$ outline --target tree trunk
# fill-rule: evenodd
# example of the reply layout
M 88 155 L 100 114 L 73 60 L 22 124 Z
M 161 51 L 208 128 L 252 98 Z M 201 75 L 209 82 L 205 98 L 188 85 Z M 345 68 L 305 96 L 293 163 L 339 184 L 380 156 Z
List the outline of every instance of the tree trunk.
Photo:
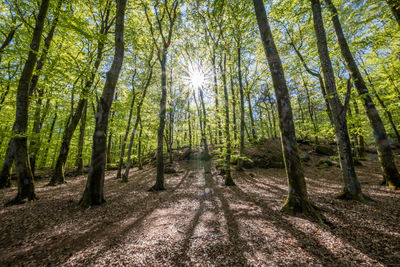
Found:
M 191 152 L 192 148 L 192 131 L 191 120 L 190 103 L 189 99 L 188 97 L 187 103 L 187 107 L 188 121 L 187 119 L 188 124 L 189 138 L 189 149 Z
M 126 143 L 130 130 L 133 112 L 133 109 L 135 101 L 136 96 L 135 92 L 135 88 L 133 88 L 132 93 L 133 94 L 132 99 L 130 106 L 128 121 L 127 127 L 125 133 L 124 138 L 122 142 L 121 152 L 120 154 L 120 158 L 118 166 L 117 175 L 116 177 L 117 179 L 121 178 L 122 167 L 123 163 L 123 158 L 125 153 Z
M 128 149 L 126 163 L 125 170 L 124 174 L 122 178 L 122 182 L 128 182 L 129 170 L 130 170 L 131 162 L 131 157 L 133 146 L 134 140 L 139 123 L 141 120 L 141 108 L 146 95 L 147 89 L 150 83 L 151 77 L 152 75 L 150 74 L 148 81 L 144 89 L 141 100 L 138 104 L 137 109 L 137 115 L 135 123 L 131 134 L 130 141 Z
M 346 66 L 350 74 L 356 88 L 363 102 L 363 105 L 373 131 L 379 159 L 385 183 L 392 189 L 400 189 L 400 175 L 396 167 L 393 154 L 384 125 L 381 119 L 374 103 L 370 95 L 364 80 L 354 59 L 347 42 L 346 38 L 345 38 L 341 24 L 339 20 L 337 11 L 331 0 L 325 0 L 329 8 L 332 15 L 332 20 L 342 55 L 345 60 Z
M 60 150 L 57 158 L 56 165 L 54 172 L 50 181 L 48 185 L 53 186 L 61 184 L 66 183 L 65 178 L 64 169 L 67 159 L 70 147 L 70 144 L 75 130 L 81 118 L 82 112 L 84 108 L 87 104 L 87 99 L 81 98 L 78 103 L 78 105 L 72 118 L 66 128 L 64 132 Z
M 227 87 L 226 74 L 226 55 L 224 51 L 223 56 L 223 67 L 221 66 L 224 91 L 225 109 L 225 140 L 226 144 L 225 165 L 225 185 L 228 186 L 234 186 L 235 184 L 232 178 L 231 173 L 230 167 L 231 155 L 231 142 L 230 131 L 229 102 L 228 91 Z
M 42 0 L 40 7 L 39 13 L 36 19 L 36 24 L 33 33 L 29 54 L 22 71 L 17 90 L 16 109 L 16 117 L 13 129 L 13 132 L 17 135 L 14 137 L 15 149 L 15 162 L 18 185 L 18 192 L 16 198 L 8 204 L 16 204 L 37 199 L 34 186 L 32 173 L 30 167 L 27 143 L 28 114 L 29 102 L 29 88 L 39 49 L 44 26 L 50 0 Z
M 33 134 L 29 147 L 30 151 L 30 163 L 33 176 L 34 178 L 35 174 L 36 166 L 36 161 L 37 155 L 40 149 L 40 135 L 42 126 L 41 119 L 42 108 L 41 110 L 44 94 L 43 89 L 38 90 L 38 91 L 38 96 L 36 108 L 34 116 L 34 124 L 32 130 Z M 51 43 L 53 39 L 54 33 L 58 23 L 58 18 L 63 0 L 59 0 L 58 3 L 55 17 L 53 21 L 50 29 L 47 36 L 44 41 L 44 46 L 41 57 L 37 63 L 35 73 L 31 79 L 30 90 L 30 95 L 32 95 L 36 90 L 40 75 L 40 73 L 43 68 Z M 46 114 L 46 109 L 42 112 Z
M 87 113 L 87 102 L 84 108 L 81 119 L 80 131 L 78 147 L 78 150 L 76 162 L 76 173 L 79 175 L 83 174 L 83 151 L 85 136 L 85 132 Z
M 14 138 L 11 138 L 9 142 L 1 173 L 0 174 L 0 189 L 7 188 L 11 186 L 11 173 L 12 167 L 14 160 L 15 147 Z
M 302 167 L 298 153 L 298 149 L 295 134 L 295 130 L 290 100 L 283 69 L 279 55 L 273 39 L 272 33 L 269 24 L 264 5 L 263 0 L 253 0 L 256 15 L 264 50 L 268 63 L 270 69 L 277 100 L 279 119 L 281 134 L 282 147 L 289 189 L 286 201 L 282 208 L 282 212 L 290 214 L 302 213 L 313 218 L 321 220 L 322 216 L 317 212 L 312 203 L 308 198 L 305 180 Z
M 49 183 L 52 186 L 65 183 L 64 168 L 69 153 L 70 143 L 76 128 L 81 118 L 84 105 L 87 105 L 87 96 L 94 82 L 96 74 L 98 70 L 102 60 L 105 43 L 105 38 L 101 38 L 98 42 L 96 59 L 91 74 L 89 78 L 86 82 L 81 94 L 75 113 L 73 113 L 73 108 L 71 108 L 71 117 L 70 121 L 67 126 L 63 135 L 63 140 L 61 146 L 54 173 Z M 105 11 L 106 17 L 105 15 L 101 23 L 100 35 L 103 37 L 107 35 L 109 30 L 109 25 L 108 24 L 111 5 L 108 5 Z M 71 102 L 72 107 L 74 102 Z M 107 121 L 108 123 L 108 116 Z
M 240 139 L 239 154 L 239 158 L 237 168 L 237 170 L 242 171 L 243 171 L 243 162 L 242 158 L 244 153 L 244 133 L 245 129 L 244 112 L 244 96 L 242 80 L 241 63 L 241 48 L 239 47 L 237 51 L 238 55 L 238 74 L 239 84 L 240 104 Z
M 202 136 L 204 148 L 203 155 L 203 159 L 205 160 L 209 160 L 210 157 L 209 152 L 207 140 L 206 133 L 206 124 L 207 118 L 205 105 L 204 101 L 203 90 L 201 89 L 199 89 L 201 105 L 203 113 L 203 127 Z
M 142 137 L 143 127 L 141 119 L 140 121 L 140 128 L 138 140 L 138 169 L 141 170 L 143 169 L 142 160 Z
M 386 114 L 394 132 L 396 136 L 398 144 L 400 144 L 400 134 L 394 121 L 391 113 L 384 102 L 376 91 L 373 84 L 371 79 L 366 69 L 364 69 L 364 71 L 371 87 L 374 93 L 374 95 L 377 99 L 380 104 L 384 110 Z
M 50 129 L 49 135 L 46 143 L 46 147 L 44 152 L 43 155 L 40 166 L 44 167 L 46 165 L 48 153 L 50 145 L 50 144 L 54 130 L 55 124 L 57 120 L 58 112 L 57 113 L 57 108 L 56 106 L 55 116 L 54 116 L 51 124 Z
M 160 62 L 161 64 L 161 94 L 162 92 L 160 103 L 160 108 L 159 119 L 160 121 L 158 131 L 158 135 L 157 142 L 158 140 L 157 151 L 157 171 L 156 182 L 154 186 L 153 186 L 148 190 L 153 191 L 160 191 L 165 190 L 164 183 L 164 168 L 163 147 L 164 149 L 163 142 L 163 137 L 165 128 L 166 108 L 167 86 L 166 68 L 167 56 L 167 48 L 164 43 L 164 47 L 162 51 L 162 57 Z
M 344 188 L 339 198 L 346 199 L 354 199 L 363 202 L 365 202 L 370 199 L 364 195 L 361 190 L 361 187 L 356 175 L 351 150 L 351 145 L 347 127 L 346 110 L 348 104 L 342 105 L 338 96 L 333 69 L 329 54 L 324 26 L 321 11 L 320 0 L 310 0 L 313 16 L 314 28 L 317 40 L 318 51 L 324 76 L 325 85 L 327 93 L 330 97 L 328 99 L 332 114 L 336 136 L 338 146 L 340 161 L 344 183 Z
M 254 141 L 258 139 L 255 129 L 255 126 L 253 112 L 252 108 L 250 92 L 248 92 L 247 95 L 248 105 L 251 125 L 251 129 L 252 137 Z
M 218 141 L 216 137 L 215 139 L 216 141 L 215 143 L 220 145 L 222 150 L 222 140 L 221 121 L 219 109 L 219 105 L 218 86 L 217 76 L 216 67 L 216 53 L 214 48 L 213 50 L 213 59 L 212 57 L 213 73 L 214 88 L 215 98 L 215 103 L 216 115 L 218 130 L 217 129 L 218 135 Z M 204 128 L 204 131 L 206 131 L 206 128 Z
M 235 143 L 237 139 L 237 128 L 236 111 L 236 98 L 234 86 L 233 77 L 231 74 L 230 81 L 231 88 L 232 102 L 232 107 L 233 121 L 233 125 L 234 143 Z M 232 73 L 231 66 L 230 68 L 230 73 Z
M 396 20 L 400 27 L 400 1 L 398 0 L 386 0 Z
M 93 137 L 93 145 L 91 161 L 89 173 L 85 190 L 79 204 L 80 208 L 86 208 L 93 205 L 99 205 L 105 202 L 104 197 L 104 176 L 106 161 L 106 150 L 108 118 L 113 100 L 115 91 L 123 61 L 124 55 L 124 21 L 126 5 L 127 0 L 116 0 L 115 43 L 115 55 L 110 69 L 106 75 L 106 80 L 101 98 L 98 103 L 95 130 Z

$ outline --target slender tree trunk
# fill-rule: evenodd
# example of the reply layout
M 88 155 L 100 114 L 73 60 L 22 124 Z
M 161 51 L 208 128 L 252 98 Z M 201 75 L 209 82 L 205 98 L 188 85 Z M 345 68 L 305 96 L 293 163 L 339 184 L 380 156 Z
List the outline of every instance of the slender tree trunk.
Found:
M 56 108 L 55 114 L 54 116 L 51 124 L 49 133 L 48 138 L 46 143 L 46 147 L 44 151 L 40 166 L 44 167 L 46 165 L 48 153 L 50 145 L 54 130 L 55 124 L 57 120 L 58 113 Z
M 370 95 L 364 80 L 354 59 L 347 42 L 346 38 L 345 38 L 341 24 L 339 20 L 337 11 L 331 0 L 325 0 L 329 8 L 332 15 L 332 20 L 342 55 L 345 60 L 345 62 L 358 93 L 362 99 L 364 108 L 373 131 L 379 159 L 384 179 L 386 185 L 393 189 L 400 189 L 400 175 L 396 167 L 393 154 L 384 125 L 381 119 L 374 103 Z
M 222 150 L 222 140 L 221 121 L 219 109 L 219 102 L 218 87 L 216 61 L 216 53 L 214 48 L 213 53 L 212 63 L 213 67 L 213 79 L 214 83 L 215 103 L 216 115 L 218 130 L 217 129 L 218 135 L 218 141 L 215 137 L 216 141 L 215 143 L 220 145 Z M 204 131 L 206 131 L 206 128 L 204 128 Z
M 204 101 L 203 90 L 201 89 L 199 89 L 200 96 L 200 100 L 203 113 L 203 127 L 202 136 L 204 148 L 203 155 L 203 159 L 205 160 L 209 160 L 210 157 L 209 152 L 207 140 L 206 133 L 206 124 L 207 118 L 205 105 Z
M 234 143 L 235 143 L 237 139 L 237 128 L 236 111 L 236 98 L 234 86 L 233 77 L 231 74 L 230 79 L 231 90 L 232 100 L 232 107 L 233 121 L 233 125 Z M 231 66 L 230 68 L 230 73 L 232 73 Z
M 14 137 L 15 149 L 15 162 L 18 185 L 18 193 L 14 200 L 10 201 L 9 204 L 16 204 L 37 199 L 34 186 L 32 174 L 29 161 L 27 141 L 28 116 L 29 100 L 29 91 L 30 83 L 37 58 L 46 17 L 49 5 L 49 0 L 42 0 L 33 33 L 29 54 L 22 71 L 17 90 L 16 109 L 16 117 L 13 129 L 13 132 L 17 135 Z
M 263 0 L 253 0 L 256 15 L 265 54 L 270 68 L 277 101 L 281 134 L 282 148 L 284 157 L 289 189 L 287 199 L 282 208 L 282 212 L 293 214 L 302 213 L 308 216 L 321 220 L 322 216 L 318 213 L 309 199 L 307 193 L 306 184 L 301 163 L 299 158 L 292 112 L 288 90 L 281 61 L 276 47 L 273 38 L 267 17 L 264 5 Z
M 396 20 L 400 27 L 400 1 L 398 0 L 386 0 Z
M 147 89 L 150 83 L 151 78 L 152 76 L 151 72 L 148 79 L 141 98 L 139 103 L 138 103 L 136 115 L 136 120 L 131 134 L 130 141 L 128 149 L 126 163 L 125 170 L 124 174 L 122 178 L 122 182 L 128 182 L 129 172 L 131 164 L 131 157 L 133 146 L 134 140 L 139 123 L 141 120 L 141 108 L 146 95 Z
M 358 140 L 360 157 L 365 159 L 366 155 L 366 151 L 364 137 L 362 134 L 358 134 Z M 353 102 L 355 114 L 358 116 L 360 115 L 360 113 L 356 99 L 354 99 Z
M 242 158 L 244 153 L 244 133 L 245 129 L 244 112 L 244 96 L 242 80 L 241 63 L 241 49 L 239 46 L 237 50 L 238 56 L 238 74 L 239 84 L 240 104 L 240 139 L 239 154 L 239 158 L 237 168 L 239 171 L 243 171 L 243 162 Z
M 226 77 L 226 55 L 224 51 L 223 56 L 223 66 L 221 66 L 224 91 L 225 109 L 225 140 L 226 144 L 225 165 L 225 185 L 228 186 L 234 186 L 235 184 L 232 178 L 231 173 L 230 167 L 231 155 L 231 143 L 230 130 L 229 101 L 227 84 Z
M 76 162 L 76 173 L 79 175 L 83 174 L 83 151 L 85 136 L 86 121 L 87 115 L 87 102 L 84 108 L 81 119 L 80 130 L 78 148 L 78 150 Z
M 354 199 L 365 203 L 369 198 L 364 195 L 361 190 L 361 187 L 356 175 L 351 150 L 351 145 L 347 126 L 346 113 L 346 109 L 348 105 L 348 97 L 344 107 L 341 103 L 338 96 L 333 69 L 329 54 L 324 26 L 321 11 L 320 0 L 310 0 L 313 14 L 314 28 L 317 40 L 318 51 L 324 76 L 325 85 L 327 93 L 330 97 L 328 99 L 332 114 L 339 152 L 340 161 L 343 177 L 344 185 L 343 192 L 338 197 L 342 199 Z
M 187 103 L 187 107 L 188 121 L 187 119 L 188 124 L 189 138 L 189 149 L 191 152 L 192 148 L 192 131 L 191 120 L 190 103 L 189 99 L 188 97 Z
M 124 137 L 122 144 L 120 156 L 117 173 L 117 179 L 121 178 L 122 169 L 123 161 L 124 153 L 125 155 L 126 142 L 129 135 L 131 124 L 133 112 L 133 109 L 136 97 L 135 90 L 133 87 L 132 94 L 133 94 L 129 112 L 128 122 Z
M 109 168 L 112 162 L 111 156 L 112 138 L 112 129 L 113 128 L 109 127 L 109 131 L 107 144 L 107 148 L 106 157 L 107 157 L 106 162 L 106 168 Z M 110 124 L 112 124 L 115 114 L 115 110 L 112 112 L 111 113 Z M 115 100 L 117 100 L 118 95 L 116 93 Z
M 106 80 L 101 98 L 98 103 L 95 130 L 93 137 L 93 145 L 91 161 L 89 173 L 85 190 L 79 204 L 80 208 L 86 208 L 93 205 L 98 205 L 104 203 L 104 177 L 106 161 L 107 129 L 109 115 L 114 96 L 115 91 L 123 61 L 124 55 L 124 21 L 126 5 L 127 0 L 116 0 L 115 43 L 115 55 L 110 69 L 106 75 Z
M 140 121 L 140 127 L 138 141 L 138 169 L 141 170 L 143 169 L 142 160 L 142 137 L 143 127 L 141 119 Z
M 254 119 L 252 106 L 251 101 L 250 91 L 249 93 L 248 91 L 247 96 L 248 104 L 251 126 L 251 131 L 253 140 L 257 140 L 258 138 L 256 133 Z
M 83 98 L 79 100 L 78 105 L 72 118 L 66 128 L 63 135 L 61 146 L 58 157 L 57 156 L 56 166 L 54 172 L 50 181 L 48 185 L 53 186 L 61 184 L 66 183 L 65 178 L 64 169 L 67 159 L 70 147 L 70 144 L 75 130 L 81 118 L 82 112 L 84 108 L 87 104 L 87 99 Z
M 156 182 L 154 186 L 153 186 L 148 190 L 153 191 L 160 191 L 165 190 L 164 183 L 164 163 L 163 152 L 164 148 L 163 143 L 163 137 L 165 128 L 166 110 L 167 85 L 166 69 L 167 57 L 167 48 L 164 43 L 164 47 L 162 51 L 161 62 L 160 60 L 161 66 L 161 91 L 162 93 L 160 103 L 160 108 L 159 119 L 160 121 L 158 131 L 157 162 L 157 171 Z
M 400 144 L 400 135 L 396 125 L 394 122 L 393 118 L 391 113 L 384 102 L 376 91 L 373 83 L 366 69 L 364 69 L 364 71 L 371 87 L 374 93 L 374 95 L 377 99 L 380 104 L 384 110 L 386 114 L 394 132 L 398 141 L 398 144 Z

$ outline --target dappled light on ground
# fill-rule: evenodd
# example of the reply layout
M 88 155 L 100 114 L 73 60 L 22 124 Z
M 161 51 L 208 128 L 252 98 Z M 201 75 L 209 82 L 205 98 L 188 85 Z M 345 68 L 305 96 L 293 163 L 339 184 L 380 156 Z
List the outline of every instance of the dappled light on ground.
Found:
M 398 208 L 399 194 L 379 185 L 380 177 L 375 155 L 370 155 L 370 159 L 357 169 L 364 191 L 376 200 L 376 206 L 363 205 L 353 201 L 345 202 L 334 198 L 341 188 L 340 169 L 334 166 L 328 169 L 305 168 L 310 198 L 321 208 L 323 213 L 332 225 L 326 226 L 301 218 L 282 215 L 279 210 L 286 196 L 286 181 L 284 169 L 252 169 L 241 172 L 232 172 L 237 187 L 225 187 L 223 178 L 214 167 L 211 173 L 205 173 L 203 164 L 198 161 L 181 162 L 174 164 L 179 173 L 166 176 L 166 192 L 152 193 L 146 191 L 154 181 L 155 168 L 148 166 L 143 170 L 132 169 L 127 184 L 115 179 L 115 171 L 107 172 L 105 186 L 106 204 L 85 210 L 77 210 L 77 203 L 85 184 L 85 176 L 72 177 L 67 184 L 56 187 L 45 187 L 43 182 L 38 182 L 37 190 L 41 199 L 24 205 L 0 208 L 1 241 L 0 265 L 54 265 L 68 266 L 81 265 L 174 266 L 214 265 L 237 266 L 311 265 L 329 266 L 334 265 L 372 266 L 395 265 L 400 261 L 400 234 L 398 228 L 400 213 Z M 14 195 L 16 189 L 5 189 L 0 201 L 4 203 Z

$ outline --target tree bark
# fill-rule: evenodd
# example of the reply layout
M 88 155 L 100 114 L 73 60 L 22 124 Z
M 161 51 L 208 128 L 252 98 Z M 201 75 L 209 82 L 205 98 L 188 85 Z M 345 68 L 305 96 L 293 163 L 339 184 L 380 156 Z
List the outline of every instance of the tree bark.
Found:
M 240 105 L 240 137 L 239 154 L 239 158 L 237 166 L 237 170 L 242 171 L 243 171 L 243 162 L 242 158 L 244 153 L 244 133 L 245 129 L 244 112 L 244 96 L 242 79 L 241 64 L 241 49 L 239 46 L 237 50 L 238 56 L 238 73 L 239 85 Z
M 93 137 L 93 145 L 91 161 L 86 187 L 79 204 L 80 208 L 86 208 L 95 205 L 99 205 L 105 202 L 104 197 L 104 177 L 106 161 L 107 131 L 108 119 L 116 88 L 123 62 L 124 56 L 124 19 L 127 0 L 116 0 L 115 40 L 115 52 L 113 61 L 110 69 L 106 75 L 106 80 L 101 98 L 98 103 L 95 130 Z
M 29 102 L 29 91 L 30 83 L 37 58 L 46 17 L 50 0 L 42 0 L 33 33 L 29 54 L 22 71 L 17 90 L 16 109 L 16 117 L 13 129 L 15 135 L 14 139 L 15 147 L 15 162 L 18 185 L 18 193 L 14 200 L 10 201 L 9 204 L 18 204 L 37 199 L 31 170 L 29 161 L 27 141 L 28 116 Z
M 76 162 L 76 173 L 79 175 L 83 174 L 83 152 L 85 136 L 85 132 L 87 113 L 87 104 L 89 103 L 86 103 L 85 107 L 84 107 L 81 119 L 80 130 L 78 146 L 78 150 Z
M 227 87 L 226 74 L 226 54 L 224 51 L 223 56 L 223 68 L 221 65 L 222 74 L 222 78 L 224 90 L 225 110 L 225 140 L 226 144 L 225 165 L 225 185 L 228 186 L 234 186 L 235 184 L 232 178 L 231 173 L 230 167 L 231 155 L 231 142 L 230 131 L 229 102 L 228 91 Z
M 162 51 L 161 68 L 161 91 L 162 93 L 160 102 L 159 125 L 158 131 L 157 162 L 157 171 L 156 182 L 154 186 L 150 188 L 150 191 L 160 191 L 165 190 L 164 183 L 164 168 L 163 147 L 164 149 L 163 142 L 163 138 L 165 127 L 166 109 L 167 83 L 166 70 L 167 52 L 166 48 Z
M 329 105 L 331 109 L 338 147 L 341 167 L 343 176 L 344 186 L 343 191 L 338 197 L 342 199 L 352 199 L 364 202 L 369 201 L 369 198 L 364 195 L 361 190 L 361 187 L 356 175 L 352 156 L 351 145 L 348 130 L 346 116 L 347 103 L 343 106 L 340 101 L 338 96 L 333 69 L 329 54 L 325 31 L 322 18 L 320 0 L 310 0 L 313 16 L 314 28 L 317 40 L 318 51 L 322 67 L 326 90 L 327 90 Z
M 277 100 L 283 154 L 288 182 L 288 196 L 282 208 L 282 212 L 290 214 L 295 214 L 300 213 L 322 221 L 322 217 L 318 212 L 308 197 L 302 166 L 299 157 L 292 112 L 288 90 L 281 61 L 274 41 L 264 6 L 263 0 L 253 0 L 256 15 L 264 50 L 270 70 Z
M 350 50 L 341 25 L 336 8 L 333 4 L 331 0 L 325 0 L 332 15 L 332 20 L 340 48 L 348 70 L 360 97 L 363 101 L 363 105 L 373 131 L 379 159 L 384 179 L 386 185 L 393 189 L 400 189 L 400 175 L 396 167 L 393 154 L 384 125 L 373 101 L 370 95 L 364 80 Z

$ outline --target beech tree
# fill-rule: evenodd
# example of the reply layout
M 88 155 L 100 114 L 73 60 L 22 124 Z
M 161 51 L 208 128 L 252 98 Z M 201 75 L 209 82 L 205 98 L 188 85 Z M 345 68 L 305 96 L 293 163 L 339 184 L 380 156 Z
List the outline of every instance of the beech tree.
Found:
M 17 104 L 16 115 L 13 129 L 15 136 L 13 139 L 14 144 L 13 144 L 11 149 L 15 149 L 15 162 L 18 185 L 18 193 L 14 200 L 11 201 L 10 204 L 16 204 L 37 199 L 34 186 L 33 177 L 29 162 L 27 138 L 28 117 L 29 97 L 29 93 L 30 83 L 37 58 L 37 54 L 39 50 L 44 26 L 47 12 L 49 7 L 49 0 L 42 0 L 37 17 L 35 27 L 33 33 L 27 60 L 26 60 L 18 85 L 16 102 Z
M 116 0 L 115 38 L 115 52 L 113 61 L 110 69 L 107 73 L 106 81 L 103 90 L 102 95 L 97 104 L 97 109 L 95 129 L 93 137 L 93 145 L 91 163 L 85 190 L 79 204 L 80 208 L 86 208 L 93 205 L 99 205 L 105 202 L 104 197 L 104 176 L 106 161 L 107 137 L 108 119 L 112 103 L 114 98 L 115 90 L 123 63 L 124 55 L 124 32 L 125 12 L 127 0 Z
M 264 5 L 263 0 L 253 0 L 254 7 L 255 11 L 261 38 L 263 44 L 265 55 L 267 59 L 276 95 L 279 115 L 279 122 L 281 133 L 282 150 L 284 157 L 289 189 L 287 198 L 282 208 L 283 212 L 290 214 L 302 213 L 308 216 L 321 220 L 322 218 L 312 202 L 308 198 L 305 180 L 303 171 L 299 156 L 294 127 L 292 111 L 287 86 L 281 61 L 276 47 L 274 41 Z

